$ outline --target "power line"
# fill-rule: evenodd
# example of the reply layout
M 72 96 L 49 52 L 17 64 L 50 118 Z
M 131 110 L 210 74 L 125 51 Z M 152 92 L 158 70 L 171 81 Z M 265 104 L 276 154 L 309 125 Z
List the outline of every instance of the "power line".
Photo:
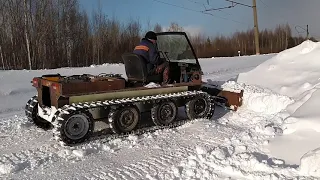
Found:
M 204 3 L 203 3 L 196 1 L 190 0 L 186 0 L 195 4 L 200 4 L 204 6 L 205 6 Z
M 264 0 L 259 0 L 265 7 L 269 7 L 262 1 Z
M 309 39 L 309 25 L 306 25 L 306 28 L 300 27 L 302 26 L 297 25 L 296 27 L 295 25 L 295 28 L 298 33 L 298 34 L 306 32 L 307 34 L 307 39 Z M 297 27 L 298 27 L 304 30 L 303 32 L 299 32 L 297 29 Z
M 247 24 L 248 26 L 248 23 L 246 23 L 234 20 L 219 16 L 213 14 L 208 12 L 196 10 L 188 8 L 174 4 L 169 3 L 158 0 L 153 0 L 153 1 L 164 4 L 180 8 L 191 11 L 200 13 L 210 15 L 214 17 L 222 19 L 231 21 L 241 24 Z
M 173 4 L 161 1 L 157 0 L 153 0 L 153 1 L 158 2 L 163 4 L 167 4 L 168 5 L 173 6 L 187 10 L 189 10 L 195 12 L 201 12 L 193 9 L 191 9 L 187 8 L 182 6 L 180 6 Z
M 174 4 L 169 3 L 158 0 L 153 0 L 153 1 L 169 5 L 184 9 L 188 10 L 205 14 L 209 15 L 223 19 L 235 22 L 242 24 L 248 24 L 246 23 L 245 23 L 237 21 L 222 17 L 217 16 L 210 13 L 209 12 L 209 11 L 218 10 L 235 7 L 236 5 L 240 5 L 252 8 L 253 9 L 254 23 L 254 34 L 256 54 L 260 54 L 259 35 L 258 22 L 257 15 L 257 11 L 256 0 L 252 0 L 252 5 L 253 6 L 242 3 L 241 3 L 231 0 L 224 0 L 230 2 L 231 2 L 231 6 L 228 6 L 220 8 L 216 8 L 206 9 L 206 6 L 204 11 L 200 11 L 192 9 L 191 9 L 181 6 Z M 209 1 L 207 0 L 208 5 L 209 3 Z
M 207 9 L 204 3 L 203 3 L 196 1 L 190 0 L 186 0 L 188 1 L 195 4 L 199 4 L 203 6 L 205 10 L 206 9 Z M 208 4 L 209 4 L 209 3 L 208 2 Z
M 234 1 L 230 0 L 225 0 L 232 3 L 233 4 L 240 5 L 252 8 L 254 6 L 252 6 L 245 4 Z
M 235 7 L 236 6 L 232 4 L 231 6 L 222 7 L 218 8 L 213 8 L 207 9 L 204 11 L 208 11 L 219 10 L 226 9 Z
M 227 9 L 225 8 L 216 8 L 216 9 L 209 5 L 209 0 L 207 0 L 207 2 L 208 6 L 212 9 L 210 10 L 218 10 L 218 11 L 230 16 L 232 16 L 232 14 L 224 12 L 224 11 L 221 10 L 223 9 Z M 209 8 L 208 10 L 205 4 L 206 3 L 203 3 L 193 0 L 186 0 L 195 4 L 199 4 L 203 6 L 205 10 L 205 11 L 209 11 Z
M 153 0 L 153 1 L 158 2 L 163 4 L 167 4 L 168 5 L 173 6 L 187 10 L 189 10 L 195 12 L 199 12 L 199 11 L 192 9 L 187 8 L 182 6 L 180 6 L 173 4 L 161 1 L 157 0 Z
M 205 10 L 203 11 L 205 11 L 220 10 L 234 7 L 234 5 L 225 7 L 217 8 L 213 8 L 213 7 L 209 9 L 207 9 L 207 8 L 204 3 L 203 3 L 196 1 L 190 0 L 186 0 L 195 4 L 202 4 L 200 5 L 204 6 Z M 207 1 L 207 2 L 209 6 L 209 1 Z
M 248 7 L 253 9 L 254 23 L 254 34 L 256 50 L 256 54 L 260 54 L 259 39 L 259 31 L 258 24 L 257 11 L 256 0 L 252 0 L 252 5 L 253 6 L 249 5 L 235 1 L 231 0 L 224 0 L 226 1 L 231 3 L 231 4 L 230 8 L 235 6 L 236 5 L 240 5 Z
M 258 20 L 257 13 L 257 9 L 256 0 L 252 0 L 252 5 L 250 5 L 242 3 L 232 0 L 224 0 L 231 3 L 231 5 L 229 6 L 217 8 L 206 9 L 205 12 L 211 11 L 224 9 L 231 8 L 235 7 L 236 5 L 240 5 L 248 7 L 253 9 L 254 28 L 254 35 L 256 50 L 256 54 L 260 54 L 259 35 Z M 307 29 L 307 38 L 309 34 L 308 30 Z M 264 5 L 265 5 L 262 0 L 260 0 Z M 208 3 L 209 5 L 209 0 Z
M 222 17 L 219 17 L 219 18 L 231 21 L 238 23 L 244 25 L 242 24 L 250 25 L 250 24 L 242 22 L 235 20 Z M 218 16 L 211 14 L 213 13 L 205 12 L 201 12 L 204 14 L 210 15 L 216 17 Z

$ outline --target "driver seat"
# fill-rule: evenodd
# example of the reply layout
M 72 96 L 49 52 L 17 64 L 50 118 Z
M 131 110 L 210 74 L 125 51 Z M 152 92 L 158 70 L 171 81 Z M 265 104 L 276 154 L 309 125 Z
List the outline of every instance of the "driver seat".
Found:
M 133 81 L 140 82 L 144 85 L 145 85 L 151 82 L 160 83 L 164 80 L 163 79 L 162 74 L 150 75 L 148 75 L 147 66 L 146 60 L 141 56 L 133 53 L 124 53 L 122 56 L 123 61 L 125 66 L 125 70 L 128 80 L 129 81 Z

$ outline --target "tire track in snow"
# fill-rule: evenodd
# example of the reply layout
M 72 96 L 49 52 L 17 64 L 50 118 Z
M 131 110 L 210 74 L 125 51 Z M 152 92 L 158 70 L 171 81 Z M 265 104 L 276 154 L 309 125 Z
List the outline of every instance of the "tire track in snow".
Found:
M 195 154 L 194 145 L 209 146 L 213 146 L 222 143 L 227 138 L 231 136 L 234 131 L 232 128 L 222 125 L 217 124 L 213 121 L 198 121 L 181 126 L 172 130 L 160 131 L 156 133 L 151 133 L 153 138 L 149 139 L 143 136 L 139 141 L 143 141 L 143 146 L 152 147 L 155 143 L 159 147 L 155 149 L 155 153 L 151 156 L 145 158 L 142 151 L 137 155 L 144 158 L 133 163 L 104 169 L 92 169 L 89 174 L 80 173 L 81 179 L 144 179 L 149 178 L 146 176 L 166 177 L 174 178 L 171 172 L 171 167 L 176 166 L 177 163 L 191 154 Z M 73 154 L 62 156 L 59 151 L 64 151 L 65 149 L 51 141 L 47 137 L 42 140 L 37 139 L 44 134 L 51 134 L 41 130 L 36 130 L 35 126 L 28 126 L 28 123 L 22 122 L 18 127 L 16 123 L 22 118 L 9 119 L 5 124 L 7 128 L 3 134 L 8 133 L 13 136 L 16 134 L 23 144 L 12 145 L 14 152 L 10 153 L 0 154 L 1 163 L 14 174 L 26 170 L 30 172 L 35 171 L 40 171 L 39 167 L 51 167 L 60 162 L 65 162 L 69 159 L 77 158 Z M 125 152 L 128 145 L 119 147 Z M 100 148 L 98 151 L 91 153 L 92 154 L 103 152 Z M 89 144 L 83 148 L 90 150 Z M 25 146 L 30 142 L 34 144 L 31 146 Z M 193 141 L 190 146 L 190 140 Z M 6 141 L 10 141 L 9 137 Z M 98 141 L 93 144 L 98 144 Z
M 142 168 L 140 165 L 136 164 L 130 164 L 130 166 L 125 167 L 128 169 L 133 169 L 138 172 L 140 172 L 141 176 L 143 175 L 141 174 L 148 174 L 149 173 L 147 169 L 146 168 Z
M 110 177 L 115 180 L 118 178 L 113 175 L 111 174 L 113 173 L 108 173 L 108 176 L 105 177 Z M 102 173 L 101 171 L 98 172 Z M 103 174 L 104 174 L 105 173 L 103 173 Z
M 36 127 L 34 125 L 27 121 L 25 117 L 17 116 L 12 119 L 11 118 L 0 121 L 0 128 L 1 126 L 0 133 L 1 142 L 0 145 L 0 154 L 4 154 L 23 151 L 24 150 L 25 150 L 27 146 L 29 149 L 40 147 L 47 144 L 47 145 L 51 143 L 52 142 L 52 138 L 51 131 L 47 132 Z
M 113 168 L 106 170 L 98 169 L 99 174 L 95 173 L 100 179 L 110 179 L 117 178 L 129 180 L 130 179 L 148 179 L 148 177 L 153 177 L 161 179 L 165 178 L 174 179 L 174 175 L 171 171 L 172 168 L 178 166 L 178 164 L 181 160 L 186 158 L 193 154 L 196 154 L 194 147 L 190 147 L 187 141 L 176 144 L 175 148 L 169 148 L 167 153 L 166 149 L 159 151 L 155 152 L 155 154 L 145 159 L 126 165 L 121 168 Z M 212 136 L 208 136 L 208 133 L 204 133 L 201 135 L 199 135 L 196 144 L 199 146 L 209 146 L 213 147 L 215 145 L 221 144 L 226 138 L 230 138 L 234 135 L 235 129 L 227 126 L 217 124 L 213 127 L 207 127 L 215 129 L 209 134 Z M 195 131 L 192 126 L 188 126 L 190 127 L 182 128 L 177 136 L 181 136 L 185 135 L 185 131 L 191 132 Z M 218 137 L 213 136 L 216 134 L 220 134 Z M 208 123 L 204 123 L 205 126 Z M 183 139 L 178 139 L 183 141 Z
M 18 152 L 19 153 L 14 153 L 4 154 L 0 155 L 0 178 L 2 174 L 3 175 L 14 173 L 25 170 L 26 169 L 32 170 L 36 168 L 38 168 L 44 165 L 48 164 L 48 162 L 53 162 L 58 159 L 58 155 L 54 153 L 49 153 L 55 150 L 42 146 L 44 147 L 42 147 L 31 150 L 30 149 Z
M 141 177 L 144 175 L 140 173 L 142 172 L 140 172 L 136 169 L 133 168 L 129 166 L 124 166 L 123 165 L 124 169 L 128 169 L 126 170 L 132 172 L 138 176 L 135 177 Z M 143 172 L 146 173 L 148 172 Z M 137 167 L 136 165 L 135 167 Z

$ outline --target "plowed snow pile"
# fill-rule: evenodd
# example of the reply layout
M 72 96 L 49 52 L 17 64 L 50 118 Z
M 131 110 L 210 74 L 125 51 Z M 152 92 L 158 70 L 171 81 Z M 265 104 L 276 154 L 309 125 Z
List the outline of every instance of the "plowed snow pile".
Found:
M 286 107 L 282 112 L 282 117 L 285 117 L 281 127 L 284 135 L 274 138 L 267 147 L 269 152 L 273 155 L 284 159 L 288 162 L 295 164 L 300 165 L 301 173 L 314 176 L 320 177 L 320 173 L 319 166 L 320 162 L 319 151 L 314 149 L 320 148 L 320 113 L 319 109 L 320 101 L 320 93 L 319 89 L 320 79 L 320 43 L 316 43 L 311 41 L 305 41 L 300 45 L 282 52 L 261 64 L 254 69 L 248 72 L 239 74 L 237 81 L 239 83 L 254 85 L 267 89 L 275 93 L 288 97 L 294 101 L 290 103 L 286 103 Z M 262 114 L 265 111 L 269 111 L 269 108 L 274 109 L 278 109 L 279 103 L 283 105 L 283 97 L 270 97 L 264 102 L 274 101 L 272 107 L 257 106 L 254 102 L 254 108 L 260 110 Z M 283 149 L 290 149 L 290 151 L 283 151 Z
M 232 112 L 227 114 L 218 120 L 219 123 L 236 128 L 241 128 L 240 133 L 235 134 L 229 139 L 225 139 L 225 142 L 220 145 L 213 148 L 211 147 L 207 148 L 199 146 L 194 147 L 194 154 L 191 154 L 177 166 L 172 169 L 177 178 L 186 179 L 224 179 L 220 177 L 229 177 L 233 179 L 288 179 L 302 177 L 296 166 L 289 164 L 284 160 L 271 156 L 264 152 L 264 147 L 268 145 L 269 140 L 282 133 L 281 126 L 287 114 L 283 113 L 286 107 L 294 101 L 291 98 L 253 85 L 240 84 L 232 81 L 223 84 L 223 89 L 244 90 L 244 102 L 243 106 L 239 108 L 237 112 Z

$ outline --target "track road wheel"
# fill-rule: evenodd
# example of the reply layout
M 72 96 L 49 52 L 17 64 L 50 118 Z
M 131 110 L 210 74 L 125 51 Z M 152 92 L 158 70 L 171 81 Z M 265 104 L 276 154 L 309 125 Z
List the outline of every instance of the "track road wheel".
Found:
M 56 119 L 57 123 L 55 134 L 56 137 L 61 141 L 68 145 L 70 144 L 74 144 L 81 143 L 85 141 L 90 138 L 94 130 L 94 124 L 93 119 L 90 114 L 90 113 L 81 112 L 77 111 L 72 111 L 68 114 L 61 113 Z
M 191 119 L 208 118 L 209 120 L 213 116 L 215 108 L 215 104 L 209 95 L 204 95 L 202 96 L 198 96 L 194 98 L 187 102 L 186 107 L 186 113 L 188 118 Z
M 173 102 L 169 101 L 165 101 L 158 104 L 154 104 L 156 105 L 151 109 L 151 117 L 155 125 L 162 126 L 168 125 L 173 122 L 176 118 L 178 110 L 176 105 Z
M 39 116 L 38 115 L 38 103 L 37 96 L 33 96 L 26 104 L 25 109 L 25 113 L 29 121 L 34 124 L 39 128 L 43 129 L 44 130 L 48 130 L 52 128 L 53 127 L 52 124 Z
M 140 119 L 140 113 L 138 109 L 133 105 L 124 105 L 126 106 L 121 106 L 115 109 L 112 109 L 110 113 L 109 114 L 109 123 L 110 127 L 114 133 L 120 134 L 123 133 L 127 133 L 135 129 Z

